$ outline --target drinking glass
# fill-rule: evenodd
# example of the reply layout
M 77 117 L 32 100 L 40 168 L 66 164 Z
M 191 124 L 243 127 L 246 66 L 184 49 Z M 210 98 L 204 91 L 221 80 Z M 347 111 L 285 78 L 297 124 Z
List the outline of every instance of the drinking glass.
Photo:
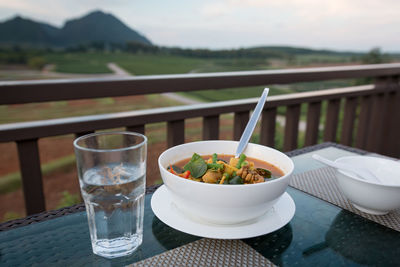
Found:
M 143 237 L 143 222 L 146 169 L 147 139 L 144 135 L 130 132 L 106 132 L 86 135 L 76 139 L 74 143 L 80 187 L 86 208 L 93 253 L 107 258 L 111 258 L 129 255 L 141 245 Z

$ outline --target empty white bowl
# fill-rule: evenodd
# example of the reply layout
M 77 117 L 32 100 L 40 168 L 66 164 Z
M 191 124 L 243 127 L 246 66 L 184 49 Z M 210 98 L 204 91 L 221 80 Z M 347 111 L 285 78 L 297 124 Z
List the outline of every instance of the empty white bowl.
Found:
M 336 175 L 339 187 L 342 192 L 351 202 L 356 208 L 364 212 L 376 215 L 383 215 L 393 210 L 400 208 L 400 163 L 393 160 L 375 157 L 363 156 L 350 156 L 346 157 L 337 158 L 336 162 L 346 163 L 358 167 L 368 167 L 371 171 L 380 176 L 383 183 L 381 184 L 376 182 L 364 180 L 357 177 L 351 173 L 337 169 L 337 175 Z
M 278 167 L 283 171 L 285 175 L 277 179 L 262 183 L 242 185 L 231 185 L 203 183 L 181 178 L 167 171 L 167 165 L 175 163 L 183 159 L 189 158 L 195 153 L 202 155 L 210 155 L 214 153 L 221 154 L 234 155 L 238 144 L 236 141 L 200 141 L 179 145 L 171 148 L 163 152 L 158 159 L 159 166 L 162 179 L 171 194 L 173 203 L 182 211 L 188 215 L 208 222 L 220 224 L 236 224 L 254 219 L 264 214 L 276 203 L 286 190 L 289 183 L 294 166 L 293 161 L 283 153 L 277 150 L 264 146 L 250 143 L 243 153 L 250 157 L 266 161 Z

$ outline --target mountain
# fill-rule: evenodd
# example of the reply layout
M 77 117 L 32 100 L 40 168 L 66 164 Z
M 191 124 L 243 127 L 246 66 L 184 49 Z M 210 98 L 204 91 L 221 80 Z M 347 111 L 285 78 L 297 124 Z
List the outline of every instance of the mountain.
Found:
M 53 44 L 56 40 L 58 35 L 59 29 L 50 25 L 43 23 L 36 22 L 32 20 L 26 19 L 16 16 L 16 17 L 0 24 L 0 42 L 10 44 L 38 45 L 42 46 L 44 45 Z
M 37 46 L 47 46 L 51 47 L 58 46 L 71 46 L 96 42 L 117 43 L 124 44 L 129 41 L 138 42 L 144 44 L 151 45 L 151 42 L 145 37 L 127 26 L 114 16 L 100 11 L 95 11 L 80 18 L 67 21 L 62 28 L 58 28 L 45 23 L 38 22 L 17 16 L 7 21 L 0 23 L 0 43 L 7 44 L 13 44 Z
M 118 43 L 125 43 L 128 41 L 135 41 L 150 45 L 151 43 L 148 39 L 128 27 L 115 17 L 113 15 L 104 13 L 100 11 L 95 11 L 81 18 L 67 21 L 62 29 L 61 28 L 62 35 L 67 45 L 81 43 L 86 43 L 96 41 L 100 41 Z

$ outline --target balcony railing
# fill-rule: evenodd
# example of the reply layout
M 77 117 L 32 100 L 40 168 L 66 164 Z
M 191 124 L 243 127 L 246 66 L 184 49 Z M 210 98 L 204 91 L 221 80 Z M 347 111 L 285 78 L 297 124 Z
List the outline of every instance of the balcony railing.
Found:
M 278 107 L 286 107 L 283 151 L 287 151 L 297 148 L 299 132 L 300 110 L 302 104 L 307 104 L 306 127 L 304 145 L 312 145 L 318 142 L 322 102 L 327 101 L 327 109 L 323 131 L 323 141 L 332 141 L 392 156 L 400 156 L 400 63 L 389 64 L 299 69 L 219 73 L 148 76 L 113 79 L 88 79 L 0 82 L 0 105 L 93 98 L 122 96 L 210 89 L 218 89 L 249 86 L 267 86 L 273 84 L 284 84 L 335 79 L 374 78 L 374 84 L 344 88 L 324 90 L 269 97 L 261 118 L 260 144 L 275 147 L 276 122 Z M 45 210 L 45 205 L 38 147 L 38 139 L 46 137 L 68 134 L 81 135 L 99 130 L 124 127 L 128 130 L 144 133 L 146 123 L 167 122 L 167 141 L 168 147 L 184 143 L 184 122 L 187 118 L 203 117 L 203 139 L 219 139 L 220 114 L 234 113 L 233 139 L 238 140 L 249 118 L 250 111 L 254 108 L 258 99 L 245 99 L 240 100 L 124 112 L 108 114 L 76 117 L 0 125 L 0 142 L 17 142 L 26 208 L 28 215 Z M 337 138 L 341 101 L 344 101 L 344 109 L 339 136 Z

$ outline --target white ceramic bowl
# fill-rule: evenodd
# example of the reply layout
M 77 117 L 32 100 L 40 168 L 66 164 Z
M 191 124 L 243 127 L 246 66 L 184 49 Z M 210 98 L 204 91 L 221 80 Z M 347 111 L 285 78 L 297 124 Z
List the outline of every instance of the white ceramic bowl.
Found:
M 288 156 L 277 150 L 264 146 L 250 143 L 244 152 L 247 156 L 266 161 L 280 168 L 286 175 L 275 180 L 262 183 L 243 185 L 224 185 L 203 183 L 185 179 L 172 174 L 166 169 L 169 164 L 173 164 L 183 159 L 189 158 L 195 153 L 202 155 L 210 155 L 214 153 L 221 154 L 234 155 L 238 142 L 234 141 L 200 141 L 179 145 L 171 148 L 163 152 L 158 159 L 159 166 L 162 179 L 171 194 L 172 200 L 177 207 L 187 215 L 212 223 L 223 224 L 234 224 L 254 219 L 264 214 L 276 203 L 286 190 L 289 183 L 294 166 L 293 162 Z
M 338 170 L 336 175 L 339 187 L 342 192 L 352 203 L 356 208 L 364 212 L 376 215 L 383 215 L 400 207 L 400 163 L 393 160 L 375 157 L 363 156 L 350 156 L 338 158 L 336 161 L 353 165 L 359 167 L 367 167 L 375 173 L 380 175 L 384 174 L 383 180 L 386 184 L 381 184 L 374 182 L 361 179 L 346 171 Z

